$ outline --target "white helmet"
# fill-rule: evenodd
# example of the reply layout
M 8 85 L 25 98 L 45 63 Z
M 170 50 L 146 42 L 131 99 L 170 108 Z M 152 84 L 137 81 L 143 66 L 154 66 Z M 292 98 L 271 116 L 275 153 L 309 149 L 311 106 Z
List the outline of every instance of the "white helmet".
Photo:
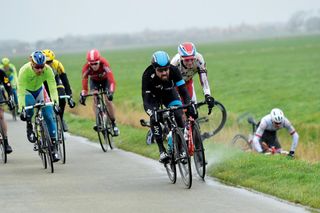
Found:
M 284 115 L 282 111 L 283 110 L 277 109 L 279 108 L 275 108 L 273 109 L 272 109 L 270 114 L 271 116 L 272 121 L 276 123 L 282 123 L 284 119 Z

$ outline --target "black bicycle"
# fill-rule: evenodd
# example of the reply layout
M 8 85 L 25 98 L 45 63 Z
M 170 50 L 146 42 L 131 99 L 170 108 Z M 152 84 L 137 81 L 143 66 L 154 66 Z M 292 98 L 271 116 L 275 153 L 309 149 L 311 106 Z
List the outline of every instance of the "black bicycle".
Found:
M 6 148 L 6 144 L 4 142 L 4 134 L 2 125 L 0 123 L 0 145 L 1 159 L 4 164 L 7 163 L 7 157 Z M 2 102 L 1 100 L 0 105 L 3 104 L 7 104 L 7 101 L 5 100 L 3 101 Z
M 42 114 L 42 110 L 41 109 L 46 106 L 51 106 L 55 104 L 52 102 L 39 102 L 34 105 L 28 106 L 25 107 L 24 110 L 31 110 L 35 109 L 34 124 L 33 123 L 34 130 L 36 137 L 35 151 L 38 151 L 38 153 L 41 159 L 44 168 L 47 169 L 48 164 L 49 165 L 51 173 L 54 173 L 53 158 L 52 156 L 53 152 L 53 146 L 49 133 L 46 123 Z
M 110 149 L 113 149 L 113 129 L 112 124 L 109 113 L 106 106 L 104 96 L 107 95 L 108 97 L 108 91 L 102 90 L 104 89 L 100 89 L 96 92 L 95 92 L 82 96 L 85 97 L 94 96 L 95 100 L 95 102 L 96 124 L 95 129 L 98 135 L 99 141 L 102 149 L 105 153 L 107 150 L 109 144 Z
M 183 181 L 185 185 L 188 190 L 192 185 L 192 177 L 191 162 L 188 150 L 188 146 L 184 138 L 182 130 L 177 126 L 174 115 L 175 110 L 186 108 L 183 106 L 176 107 L 174 106 L 169 108 L 157 110 L 156 112 L 161 118 L 164 130 L 165 138 L 167 138 L 168 144 L 168 152 L 170 157 L 168 161 L 164 163 L 165 169 L 166 167 L 167 174 L 170 180 L 173 184 L 176 183 L 177 174 L 176 171 L 176 164 L 178 164 L 179 170 Z M 147 123 L 141 118 L 140 122 L 143 126 Z

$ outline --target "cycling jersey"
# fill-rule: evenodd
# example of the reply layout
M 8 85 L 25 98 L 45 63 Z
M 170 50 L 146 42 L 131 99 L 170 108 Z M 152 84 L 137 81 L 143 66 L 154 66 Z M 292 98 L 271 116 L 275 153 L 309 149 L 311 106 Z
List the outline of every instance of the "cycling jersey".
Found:
M 108 81 L 109 85 L 109 92 L 113 93 L 115 90 L 115 82 L 113 74 L 109 64 L 107 60 L 106 59 L 101 57 L 99 67 L 97 71 L 94 71 L 88 63 L 87 63 L 83 66 L 82 73 L 82 90 L 84 94 L 87 94 L 88 92 L 88 79 L 90 76 L 90 79 L 97 82 L 102 81 Z M 89 88 L 92 89 L 94 88 Z
M 4 72 L 2 71 L 0 71 L 0 84 L 2 84 L 7 92 L 8 95 L 11 95 L 12 94 L 12 90 L 11 85 L 8 78 Z M 0 101 L 4 101 L 5 99 L 5 97 L 3 95 L 5 94 L 1 94 L 1 96 Z
M 56 82 L 58 88 L 62 88 L 66 90 L 65 91 L 67 95 L 71 95 L 72 93 L 70 85 L 66 74 L 65 71 L 64 67 L 61 62 L 55 59 L 54 59 L 51 64 L 48 65 L 52 68 L 52 69 L 54 73 Z M 46 88 L 47 90 L 47 87 Z
M 179 94 L 180 94 L 185 104 L 191 103 L 190 97 L 187 90 L 186 91 L 185 82 L 182 77 L 181 74 L 177 68 L 173 66 L 170 66 L 169 77 L 167 81 L 162 80 L 156 75 L 155 70 L 151 64 L 143 73 L 142 82 L 142 94 L 144 105 L 145 111 L 150 115 L 154 108 L 158 108 L 161 103 L 167 107 L 174 104 L 173 102 L 177 102 L 180 101 Z M 178 87 L 179 95 L 176 90 L 176 87 Z
M 32 62 L 29 62 L 24 65 L 21 68 L 19 72 L 18 83 L 18 88 L 19 88 L 18 92 L 19 106 L 20 110 L 26 105 L 25 100 L 26 91 L 33 92 L 38 91 L 42 86 L 45 80 L 46 81 L 47 81 L 49 87 L 49 91 L 53 102 L 59 103 L 56 84 L 53 71 L 52 70 L 48 65 L 45 65 L 43 71 L 40 75 L 36 75 L 36 74 L 32 68 L 31 63 Z
M 194 62 L 194 66 L 190 69 L 187 68 L 183 63 L 179 54 L 177 54 L 172 58 L 171 63 L 172 65 L 177 67 L 181 73 L 183 77 L 183 78 L 186 82 L 188 90 L 189 93 L 192 98 L 192 100 L 196 101 L 196 98 L 194 90 L 192 78 L 197 72 L 199 75 L 200 81 L 205 95 L 211 95 L 210 88 L 208 81 L 207 76 L 206 64 L 203 57 L 200 53 L 196 53 Z
M 14 65 L 10 63 L 8 67 L 7 68 L 2 64 L 0 64 L 0 70 L 3 70 L 9 79 L 11 84 L 11 87 L 15 89 L 17 88 L 17 86 L 18 82 L 17 84 L 18 79 L 16 69 Z
M 279 127 L 275 127 L 272 121 L 270 113 L 269 115 L 264 116 L 261 120 L 259 125 L 254 136 L 253 141 L 255 147 L 258 152 L 262 152 L 261 146 L 259 143 L 265 131 L 274 132 L 278 131 L 279 129 L 286 128 L 288 131 L 291 136 L 292 134 L 293 140 L 292 138 L 292 143 L 290 151 L 295 151 L 295 149 L 298 143 L 298 135 L 294 128 L 288 119 L 284 117 L 284 119 L 280 126 Z

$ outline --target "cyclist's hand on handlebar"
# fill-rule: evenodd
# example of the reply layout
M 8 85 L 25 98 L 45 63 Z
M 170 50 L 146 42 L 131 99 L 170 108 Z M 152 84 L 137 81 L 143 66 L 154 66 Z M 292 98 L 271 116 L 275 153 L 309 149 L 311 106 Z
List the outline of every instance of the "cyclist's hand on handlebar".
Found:
M 68 100 L 68 104 L 70 108 L 74 108 L 75 107 L 75 103 L 71 96 L 70 97 Z
M 198 117 L 198 112 L 195 106 L 193 104 L 187 108 L 186 115 L 189 117 L 190 116 L 195 119 L 199 118 Z
M 60 113 L 60 109 L 59 105 L 55 104 L 54 103 L 53 109 L 55 113 L 55 114 L 59 114 Z
M 111 101 L 113 100 L 113 93 L 111 91 L 107 96 L 108 100 Z
M 80 96 L 79 100 L 80 104 L 84 105 L 85 107 L 86 103 L 85 105 L 86 97 L 84 97 L 80 92 Z
M 20 118 L 22 121 L 26 121 L 27 119 L 26 112 L 24 108 L 21 110 L 20 117 Z
M 295 152 L 294 151 L 290 151 L 288 154 L 288 157 L 293 158 L 294 158 L 294 154 Z
M 206 93 L 205 98 L 206 102 L 209 108 L 210 109 L 214 107 L 215 103 L 215 99 L 211 96 L 207 94 Z

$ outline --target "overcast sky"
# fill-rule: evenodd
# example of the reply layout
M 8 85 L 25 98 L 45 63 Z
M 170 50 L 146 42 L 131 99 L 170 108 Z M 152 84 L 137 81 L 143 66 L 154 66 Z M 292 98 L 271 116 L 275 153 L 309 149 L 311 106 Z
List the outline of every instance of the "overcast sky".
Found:
M 16 39 L 24 41 L 33 42 L 42 39 L 54 39 L 68 35 L 87 35 L 109 33 L 124 33 L 139 32 L 146 29 L 155 30 L 159 30 L 182 29 L 194 27 L 209 27 L 216 26 L 221 27 L 245 23 L 252 24 L 276 22 L 284 22 L 288 20 L 294 12 L 301 10 L 320 10 L 320 0 L 205 0 L 160 0 L 156 1 L 150 0 L 55 0 L 48 1 L 44 0 L 2 0 L 1 5 L 1 22 L 0 40 Z

